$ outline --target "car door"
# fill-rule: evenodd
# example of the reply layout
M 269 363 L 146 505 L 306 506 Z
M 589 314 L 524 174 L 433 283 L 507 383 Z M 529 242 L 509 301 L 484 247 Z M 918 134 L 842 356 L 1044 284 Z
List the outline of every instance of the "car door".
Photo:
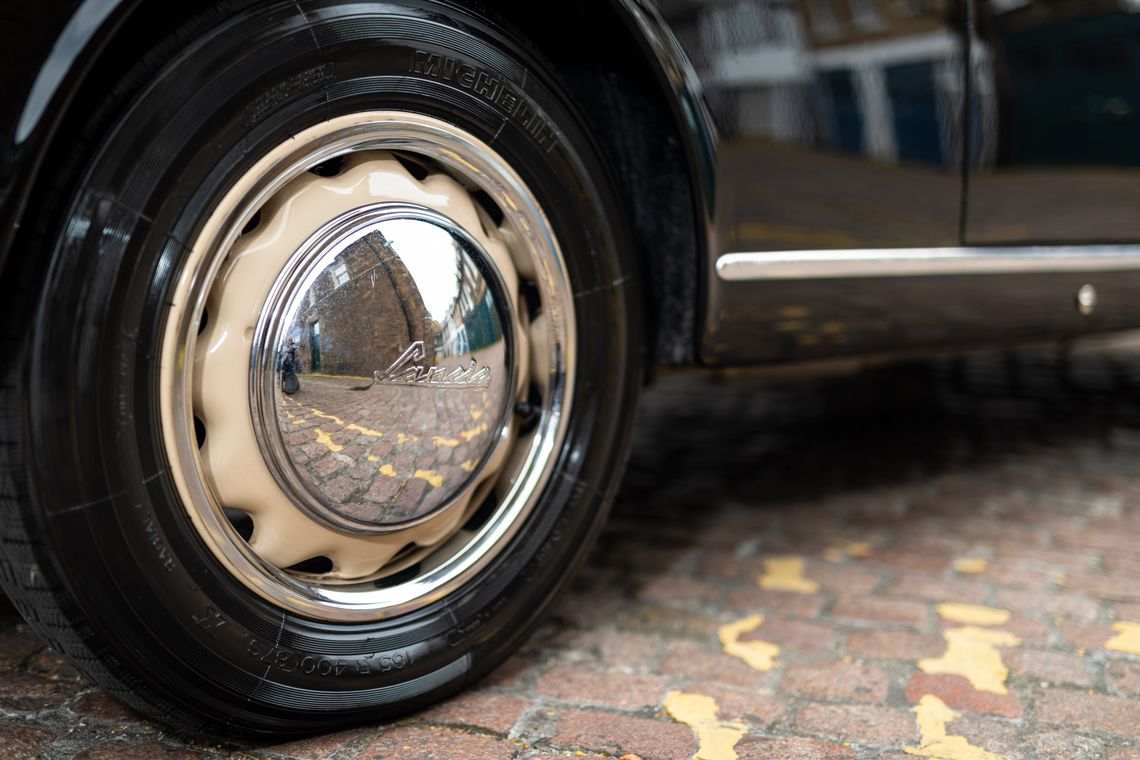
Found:
M 977 0 L 973 57 L 970 131 L 971 157 L 965 238 L 969 244 L 1122 244 L 1140 240 L 1140 85 L 1140 3 L 1135 0 L 1082 0 L 1076 3 L 1039 0 Z
M 962 178 L 964 78 L 964 15 L 958 0 L 660 0 L 658 7 L 693 63 L 719 134 L 717 163 L 716 238 L 709 276 L 710 309 L 703 351 L 706 362 L 808 358 L 893 345 L 924 328 L 922 320 L 899 323 L 890 305 L 870 289 L 841 288 L 821 297 L 818 280 L 764 283 L 725 280 L 714 266 L 727 254 L 818 251 L 834 253 L 955 246 L 959 244 Z

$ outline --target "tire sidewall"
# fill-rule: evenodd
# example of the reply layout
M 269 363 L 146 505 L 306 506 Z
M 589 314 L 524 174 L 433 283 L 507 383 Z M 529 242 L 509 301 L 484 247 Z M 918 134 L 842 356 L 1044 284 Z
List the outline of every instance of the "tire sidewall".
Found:
M 618 213 L 590 139 L 538 61 L 497 26 L 456 6 L 431 3 L 367 6 L 327 1 L 252 5 L 173 51 L 101 140 L 75 194 L 70 223 L 57 242 L 36 320 L 31 371 L 35 504 L 65 580 L 88 622 L 110 651 L 118 677 L 181 708 L 236 729 L 306 730 L 418 707 L 490 670 L 528 628 L 588 545 L 620 469 L 638 372 L 632 337 L 638 335 L 620 231 L 611 226 Z M 192 527 L 169 476 L 158 419 L 158 358 L 168 300 L 192 241 L 220 197 L 260 155 L 310 125 L 342 114 L 377 109 L 411 110 L 441 118 L 492 144 L 535 193 L 559 239 L 576 295 L 576 383 L 569 429 L 551 482 L 511 545 L 472 582 L 447 598 L 392 620 L 348 625 L 306 620 L 270 606 L 225 572 Z M 481 76 L 509 89 L 541 122 L 513 118 L 501 101 L 474 87 Z M 464 78 L 434 76 L 430 56 L 455 61 Z M 64 466 L 74 478 L 51 477 Z

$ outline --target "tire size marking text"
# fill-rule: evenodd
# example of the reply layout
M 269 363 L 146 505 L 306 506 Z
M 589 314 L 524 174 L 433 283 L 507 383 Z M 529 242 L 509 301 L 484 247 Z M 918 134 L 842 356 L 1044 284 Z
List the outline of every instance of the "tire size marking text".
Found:
M 143 527 L 147 535 L 148 539 L 154 550 L 158 560 L 162 567 L 168 572 L 172 572 L 175 568 L 176 564 L 171 553 L 164 542 L 158 527 L 153 518 L 148 516 L 143 518 Z
M 325 657 L 316 655 L 302 655 L 280 647 L 264 643 L 252 638 L 248 642 L 247 653 L 261 662 L 286 673 L 298 671 L 306 675 L 317 675 L 323 677 L 337 677 L 347 674 L 362 676 L 404 669 L 413 663 L 413 658 L 409 651 L 370 654 L 360 658 L 346 659 Z
M 503 76 L 479 67 L 437 54 L 416 50 L 408 73 L 429 78 L 453 82 L 461 87 L 472 91 L 495 105 L 534 139 L 548 153 L 558 145 L 557 133 L 547 120 L 517 90 L 506 83 Z
M 192 615 L 193 622 L 200 628 L 214 638 L 214 631 L 227 623 L 227 621 L 217 609 L 210 605 L 207 605 L 205 614 L 201 616 L 196 615 Z

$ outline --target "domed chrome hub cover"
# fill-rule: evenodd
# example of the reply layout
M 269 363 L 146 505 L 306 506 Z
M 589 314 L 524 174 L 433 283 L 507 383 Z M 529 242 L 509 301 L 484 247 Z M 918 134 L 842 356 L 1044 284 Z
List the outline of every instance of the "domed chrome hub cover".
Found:
M 274 476 L 315 517 L 340 528 L 369 534 L 397 530 L 422 521 L 444 509 L 478 479 L 511 412 L 511 389 L 515 387 L 511 303 L 492 258 L 455 222 L 427 208 L 402 203 L 380 203 L 350 211 L 325 225 L 303 244 L 274 284 L 253 344 L 253 400 L 258 438 Z

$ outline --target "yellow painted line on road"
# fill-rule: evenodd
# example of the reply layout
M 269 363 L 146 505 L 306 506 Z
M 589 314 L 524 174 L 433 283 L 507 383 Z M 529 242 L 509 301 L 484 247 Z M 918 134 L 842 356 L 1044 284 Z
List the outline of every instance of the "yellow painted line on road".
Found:
M 347 425 L 346 429 L 357 432 L 367 436 L 379 438 L 383 437 L 383 432 L 368 428 L 355 423 Z
M 1140 655 L 1140 623 L 1120 621 L 1113 624 L 1110 629 L 1117 634 L 1106 642 L 1105 648 L 1126 653 Z
M 801 556 L 788 555 L 773 557 L 763 560 L 764 572 L 758 579 L 759 586 L 765 589 L 787 591 L 799 593 L 816 593 L 819 589 L 819 582 L 804 577 L 805 561 Z
M 459 445 L 459 440 L 455 438 L 446 438 L 438 435 L 433 437 L 431 442 L 438 447 L 447 447 L 452 448 Z
M 699 747 L 692 760 L 739 760 L 734 747 L 747 731 L 747 726 L 740 723 L 718 720 L 718 706 L 713 698 L 705 695 L 680 691 L 669 691 L 666 696 L 663 705 L 667 713 L 676 721 L 688 725 L 693 730 L 699 743 Z
M 973 626 L 945 629 L 943 635 L 948 644 L 946 652 L 940 657 L 920 660 L 917 664 L 920 670 L 928 674 L 950 674 L 965 677 L 975 689 L 1003 695 L 1008 694 L 1005 682 L 1009 671 L 1003 662 L 998 647 L 1010 647 L 1020 645 L 1021 639 L 1012 633 Z
M 872 549 L 871 543 L 865 542 L 838 542 L 823 550 L 822 557 L 827 561 L 836 563 L 841 562 L 845 557 L 860 558 L 870 556 Z
M 424 480 L 434 487 L 440 487 L 443 482 L 443 477 L 433 470 L 423 469 L 417 469 L 414 473 L 415 478 Z
M 963 603 L 943 603 L 936 606 L 936 611 L 944 620 L 971 625 L 992 626 L 1004 624 L 1010 619 L 1011 613 L 1007 610 Z
M 484 412 L 481 410 L 475 409 L 470 410 L 470 416 L 472 420 L 478 421 L 482 416 Z
M 986 569 L 988 564 L 986 559 L 979 557 L 964 557 L 954 560 L 953 566 L 955 571 L 962 574 L 978 574 L 983 573 Z
M 836 336 L 844 333 L 846 329 L 844 324 L 840 322 L 828 322 L 821 324 L 819 329 L 822 334 Z
M 333 453 L 338 453 L 343 450 L 344 446 L 334 443 L 332 440 L 331 434 L 325 432 L 319 428 L 316 428 L 315 431 L 317 442 L 325 446 Z
M 936 758 L 944 760 L 1009 760 L 1004 756 L 995 754 L 970 743 L 965 737 L 948 734 L 946 725 L 961 716 L 936 696 L 929 694 L 922 696 L 919 702 L 912 710 L 915 714 L 920 734 L 919 747 L 904 747 L 905 752 L 912 755 Z
M 371 462 L 375 462 L 379 461 L 379 457 L 375 455 L 368 455 L 367 457 L 367 461 Z
M 378 472 L 383 475 L 390 477 L 397 477 L 397 473 L 391 463 L 387 463 L 378 468 Z
M 397 444 L 401 445 L 408 442 L 414 442 L 418 440 L 415 436 L 408 435 L 402 432 L 397 434 Z
M 469 473 L 473 471 L 477 463 L 475 459 L 469 459 L 471 460 L 466 460 L 459 465 L 464 471 Z
M 466 441 L 470 441 L 477 436 L 484 432 L 488 429 L 488 424 L 485 422 L 478 426 L 465 431 L 461 431 L 459 435 Z
M 718 637 L 726 654 L 740 658 L 753 669 L 763 672 L 770 671 L 774 666 L 781 649 L 778 645 L 762 640 L 739 641 L 742 635 L 754 630 L 763 623 L 764 616 L 756 614 L 735 622 L 722 625 L 718 630 Z
M 342 426 L 345 424 L 342 419 L 334 415 L 328 414 L 314 408 L 309 407 L 309 410 L 316 416 L 333 421 Z

